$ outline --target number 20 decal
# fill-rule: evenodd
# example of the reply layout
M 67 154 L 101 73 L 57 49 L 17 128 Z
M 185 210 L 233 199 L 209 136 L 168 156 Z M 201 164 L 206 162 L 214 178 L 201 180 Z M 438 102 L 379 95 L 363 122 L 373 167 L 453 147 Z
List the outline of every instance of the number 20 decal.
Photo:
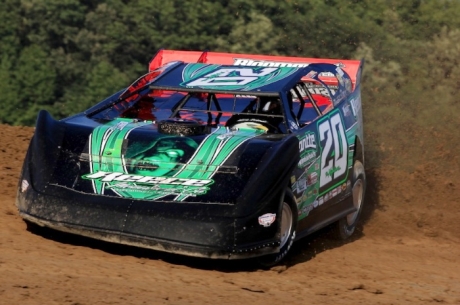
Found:
M 318 129 L 322 149 L 321 156 L 320 190 L 335 179 L 339 178 L 346 173 L 347 168 L 348 150 L 348 145 L 342 120 L 341 115 L 337 112 L 319 124 Z

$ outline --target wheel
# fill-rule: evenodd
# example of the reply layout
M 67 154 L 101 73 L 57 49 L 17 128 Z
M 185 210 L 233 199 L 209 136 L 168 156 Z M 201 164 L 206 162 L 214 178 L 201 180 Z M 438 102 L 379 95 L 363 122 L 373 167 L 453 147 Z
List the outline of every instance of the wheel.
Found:
M 366 186 L 365 170 L 363 164 L 359 161 L 355 161 L 353 169 L 352 190 L 352 198 L 353 204 L 356 209 L 356 211 L 339 220 L 335 225 L 335 235 L 340 239 L 344 240 L 349 238 L 354 232 L 360 216 L 364 203 L 364 198 Z
M 266 255 L 260 258 L 259 257 L 259 262 L 262 266 L 266 267 L 270 267 L 275 265 L 283 259 L 289 251 L 295 239 L 296 234 L 297 218 L 297 207 L 295 203 L 294 198 L 290 189 L 286 189 L 285 195 L 281 207 L 280 235 L 280 251 L 277 253 Z

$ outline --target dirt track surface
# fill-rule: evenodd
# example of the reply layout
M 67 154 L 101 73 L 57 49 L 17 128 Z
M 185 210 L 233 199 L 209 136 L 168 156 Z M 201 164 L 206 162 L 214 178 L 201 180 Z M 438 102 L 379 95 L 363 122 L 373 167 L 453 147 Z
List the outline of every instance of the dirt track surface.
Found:
M 324 231 L 298 242 L 282 264 L 269 270 L 257 269 L 252 263 L 201 260 L 105 243 L 46 230 L 30 230 L 18 215 L 15 205 L 15 193 L 22 161 L 34 128 L 13 127 L 0 125 L 0 258 L 0 304 L 72 304 L 76 305 L 115 304 L 350 304 L 460 304 L 460 182 L 457 164 L 452 164 L 452 171 L 437 172 L 428 164 L 423 164 L 411 171 L 404 171 L 382 163 L 378 168 L 367 168 L 368 185 L 367 202 L 362 228 L 356 238 L 347 243 L 335 241 Z

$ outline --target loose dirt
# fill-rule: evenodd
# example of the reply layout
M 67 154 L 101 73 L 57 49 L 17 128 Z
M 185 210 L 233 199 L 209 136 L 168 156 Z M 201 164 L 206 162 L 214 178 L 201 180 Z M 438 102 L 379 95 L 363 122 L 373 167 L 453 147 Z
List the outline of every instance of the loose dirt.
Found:
M 354 239 L 346 243 L 333 240 L 325 230 L 299 241 L 282 264 L 269 270 L 259 269 L 251 263 L 202 260 L 111 244 L 47 230 L 30 229 L 18 215 L 15 205 L 15 196 L 19 174 L 33 128 L 0 125 L 0 304 L 66 304 L 83 305 L 106 304 L 312 304 L 460 304 L 460 192 L 460 178 L 457 162 L 447 170 L 439 171 L 435 164 L 425 162 L 412 169 L 392 166 L 381 159 L 377 167 L 367 168 L 368 188 L 362 226 Z M 404 150 L 395 148 L 385 154 L 397 154 Z M 376 152 L 368 152 L 375 157 Z

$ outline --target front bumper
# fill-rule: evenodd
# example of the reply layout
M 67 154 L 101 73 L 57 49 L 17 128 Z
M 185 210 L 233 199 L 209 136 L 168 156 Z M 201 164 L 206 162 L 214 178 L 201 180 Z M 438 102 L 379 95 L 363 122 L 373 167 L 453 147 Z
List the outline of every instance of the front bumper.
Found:
M 270 227 L 263 227 L 258 222 L 258 217 L 267 212 L 278 212 L 267 206 L 250 215 L 238 217 L 234 215 L 234 205 L 181 203 L 171 202 L 152 202 L 81 193 L 64 187 L 49 185 L 45 193 L 38 192 L 31 185 L 26 189 L 19 189 L 17 197 L 17 205 L 20 215 L 27 221 L 57 230 L 115 243 L 134 246 L 190 256 L 218 259 L 239 259 L 255 257 L 279 252 L 279 227 L 278 218 Z

